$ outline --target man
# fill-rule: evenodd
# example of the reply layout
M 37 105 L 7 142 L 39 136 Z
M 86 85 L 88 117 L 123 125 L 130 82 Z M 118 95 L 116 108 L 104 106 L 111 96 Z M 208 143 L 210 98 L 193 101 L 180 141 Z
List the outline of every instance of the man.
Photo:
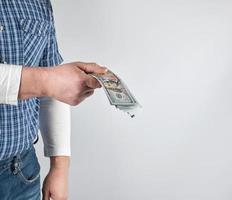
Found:
M 55 33 L 54 22 L 50 0 L 0 0 L 0 60 L 2 64 L 0 64 L 0 200 L 40 200 L 40 168 L 33 145 L 37 141 L 39 127 L 43 136 L 44 144 L 45 156 L 49 156 L 51 161 L 51 167 L 43 185 L 43 199 L 47 200 L 51 198 L 54 200 L 67 199 L 67 181 L 70 151 L 69 136 L 70 127 L 69 122 L 69 105 L 77 105 L 86 98 L 92 95 L 95 89 L 100 87 L 99 83 L 87 73 L 93 72 L 100 73 L 104 73 L 107 69 L 96 64 L 92 63 L 75 62 L 61 65 L 62 59 L 59 53 Z

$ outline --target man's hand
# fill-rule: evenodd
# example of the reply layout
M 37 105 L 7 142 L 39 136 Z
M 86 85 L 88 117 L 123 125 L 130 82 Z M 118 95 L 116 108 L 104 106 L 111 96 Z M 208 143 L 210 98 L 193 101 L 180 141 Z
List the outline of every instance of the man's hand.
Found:
M 78 62 L 66 64 L 53 68 L 48 72 L 47 85 L 47 94 L 52 97 L 60 101 L 67 103 L 71 105 L 77 105 L 81 102 L 86 98 L 92 95 L 95 89 L 101 87 L 101 86 L 97 80 L 91 76 L 86 73 L 93 73 L 91 72 L 99 73 L 103 73 L 107 70 L 94 63 L 85 63 Z
M 69 162 L 69 157 L 63 156 L 56 156 L 50 158 L 51 163 L 51 167 L 49 172 L 45 179 L 44 179 L 42 191 L 43 193 L 43 200 L 51 200 L 49 199 L 56 200 L 67 200 L 68 198 L 68 182 Z
M 87 73 L 106 73 L 107 69 L 98 65 L 94 63 L 73 62 L 73 63 L 66 64 L 54 67 L 49 68 L 41 67 L 31 68 L 33 67 L 24 67 L 22 71 L 22 75 L 19 93 L 19 99 L 24 99 L 29 98 L 35 96 L 46 96 L 54 98 L 62 102 L 66 103 L 70 105 L 77 105 L 81 102 L 86 98 L 92 95 L 95 89 L 101 87 L 98 81 Z

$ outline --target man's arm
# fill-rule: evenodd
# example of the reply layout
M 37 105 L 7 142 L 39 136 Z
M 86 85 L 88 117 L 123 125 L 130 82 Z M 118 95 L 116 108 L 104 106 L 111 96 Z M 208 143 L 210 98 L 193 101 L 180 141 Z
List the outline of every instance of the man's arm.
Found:
M 75 62 L 49 68 L 45 67 L 25 67 L 13 65 L 0 64 L 0 104 L 10 104 L 17 105 L 17 99 L 27 99 L 33 97 L 39 97 L 46 96 L 54 98 L 62 102 L 66 103 L 70 105 L 77 105 L 93 93 L 94 89 L 99 88 L 100 85 L 97 80 L 85 73 L 106 73 L 106 68 L 100 66 L 94 63 L 89 63 Z
M 57 156 L 59 157 L 51 157 L 50 162 L 50 170 L 43 183 L 43 190 L 42 188 L 43 196 L 43 200 L 50 200 L 50 198 L 56 200 L 60 199 L 64 200 L 68 199 L 68 181 L 69 169 L 70 161 L 69 157 L 61 156 Z

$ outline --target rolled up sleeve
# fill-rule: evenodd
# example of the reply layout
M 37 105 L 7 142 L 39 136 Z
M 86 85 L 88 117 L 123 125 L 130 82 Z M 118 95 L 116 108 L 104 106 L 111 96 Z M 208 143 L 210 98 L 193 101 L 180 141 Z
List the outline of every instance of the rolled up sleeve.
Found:
M 70 142 L 71 132 L 71 121 L 70 106 L 64 103 L 58 101 L 54 99 L 47 97 L 41 97 L 40 100 L 40 131 L 43 139 L 44 145 L 44 154 L 46 157 L 55 156 L 70 156 L 71 154 Z
M 20 85 L 21 80 L 22 66 L 15 65 L 1 64 L 0 65 L 0 104 L 4 104 L 17 105 L 18 103 L 18 96 Z

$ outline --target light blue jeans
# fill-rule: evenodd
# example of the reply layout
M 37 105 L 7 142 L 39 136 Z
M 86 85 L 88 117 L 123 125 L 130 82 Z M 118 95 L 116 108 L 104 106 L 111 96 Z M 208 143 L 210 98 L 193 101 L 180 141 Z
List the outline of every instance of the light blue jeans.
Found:
M 29 149 L 18 155 L 5 160 L 0 161 L 0 199 L 3 200 L 40 200 L 41 196 L 40 191 L 40 167 L 35 151 L 33 144 Z

